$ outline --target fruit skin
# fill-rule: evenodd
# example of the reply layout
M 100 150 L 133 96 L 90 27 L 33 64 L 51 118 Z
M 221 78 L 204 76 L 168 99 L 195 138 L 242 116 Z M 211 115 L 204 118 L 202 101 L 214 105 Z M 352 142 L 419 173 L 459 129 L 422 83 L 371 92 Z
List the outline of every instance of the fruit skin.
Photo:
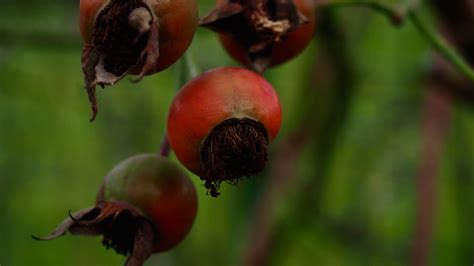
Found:
M 103 187 L 100 191 L 98 197 L 98 201 L 123 203 L 137 211 L 150 220 L 154 226 L 157 234 L 156 241 L 153 248 L 153 252 L 165 251 L 170 249 L 182 241 L 189 231 L 195 219 L 197 210 L 197 198 L 195 186 L 186 174 L 173 162 L 166 158 L 153 154 L 143 154 L 134 156 L 122 162 L 113 168 L 107 175 L 104 181 Z
M 314 0 L 293 0 L 298 9 L 305 15 L 309 23 L 301 25 L 301 26 L 287 35 L 282 41 L 275 43 L 272 51 L 271 62 L 271 66 L 275 66 L 283 63 L 299 55 L 307 46 L 313 38 L 316 25 Z M 243 47 L 230 36 L 225 34 L 219 33 L 219 40 L 227 52 L 237 61 L 243 65 L 249 65 L 248 57 Z M 218 5 L 225 3 L 227 0 L 217 0 Z
M 181 163 L 194 173 L 201 176 L 203 172 L 200 160 L 200 149 L 202 143 L 213 128 L 225 120 L 231 118 L 249 118 L 260 122 L 267 130 L 269 141 L 275 138 L 280 128 L 282 116 L 281 106 L 277 95 L 270 83 L 257 73 L 243 68 L 233 67 L 223 67 L 206 72 L 187 83 L 176 96 L 171 105 L 168 118 L 168 135 L 171 146 Z
M 196 0 L 143 0 L 153 12 L 159 24 L 159 52 L 160 56 L 157 61 L 154 69 L 146 74 L 153 74 L 166 68 L 178 60 L 184 53 L 192 42 L 197 26 L 198 17 Z M 92 36 L 95 20 L 100 12 L 111 0 L 80 0 L 80 30 L 83 41 L 87 45 L 92 44 Z M 138 69 L 134 74 L 137 74 Z

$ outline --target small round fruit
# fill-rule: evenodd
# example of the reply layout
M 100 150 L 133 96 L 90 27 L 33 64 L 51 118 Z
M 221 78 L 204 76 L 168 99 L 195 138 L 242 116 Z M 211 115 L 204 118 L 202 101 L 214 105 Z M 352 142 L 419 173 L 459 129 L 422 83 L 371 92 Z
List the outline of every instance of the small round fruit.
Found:
M 157 38 L 159 35 L 159 57 L 156 61 L 154 67 L 147 74 L 151 74 L 163 70 L 178 60 L 184 53 L 192 42 L 197 26 L 198 17 L 196 0 L 175 0 L 171 1 L 155 0 L 148 0 L 144 1 L 138 0 L 129 0 L 128 2 L 137 2 L 142 6 L 151 11 L 152 21 L 149 22 L 158 24 L 159 32 Z M 86 45 L 94 45 L 93 34 L 94 36 L 94 27 L 98 26 L 97 21 L 104 9 L 113 1 L 109 0 L 80 0 L 80 30 L 83 40 Z M 134 74 L 139 74 L 137 67 Z M 122 0 L 114 2 L 126 2 Z
M 137 81 L 143 77 L 163 70 L 178 60 L 184 53 L 190 45 L 196 31 L 198 19 L 196 0 L 145 0 L 80 0 L 80 29 L 84 44 L 82 56 L 82 67 L 86 88 L 93 113 L 91 121 L 95 119 L 97 113 L 96 86 L 113 85 L 129 74 L 138 75 Z
M 103 201 L 112 202 L 124 202 L 131 205 L 135 208 L 154 225 L 157 235 L 153 250 L 155 252 L 167 250 L 173 247 L 183 240 L 189 231 L 195 219 L 197 210 L 197 197 L 194 185 L 187 175 L 173 162 L 166 158 L 152 154 L 143 154 L 134 156 L 122 162 L 113 168 L 107 175 L 104 181 L 103 188 L 99 193 L 98 198 Z
M 218 187 L 222 181 L 235 182 L 243 176 L 248 176 L 258 173 L 264 168 L 268 155 L 267 151 L 268 145 L 276 136 L 280 128 L 282 116 L 280 102 L 274 89 L 263 77 L 256 73 L 247 69 L 232 67 L 223 67 L 206 72 L 186 84 L 177 95 L 171 105 L 168 118 L 168 135 L 171 146 L 182 164 L 206 181 L 205 185 L 213 196 L 217 196 Z
M 210 27 L 218 32 L 220 41 L 227 52 L 237 61 L 259 72 L 263 72 L 266 68 L 278 65 L 286 62 L 300 54 L 307 46 L 311 41 L 314 35 L 316 23 L 315 18 L 315 5 L 313 0 L 306 0 L 282 1 L 275 0 L 267 1 L 265 4 L 259 5 L 249 1 L 243 1 L 240 8 L 236 8 L 236 2 L 225 0 L 217 0 L 217 10 L 223 10 L 219 12 L 214 12 L 207 18 L 201 19 L 201 25 Z M 233 19 L 235 23 L 241 22 L 243 18 L 246 22 L 244 27 L 233 27 L 233 23 L 227 22 Z M 285 10 L 284 15 L 279 17 L 273 9 L 278 9 L 279 5 L 281 10 Z M 221 21 L 214 17 L 221 17 Z M 231 16 L 228 14 L 234 12 Z
M 41 238 L 33 237 L 39 240 L 51 240 L 61 236 L 68 232 L 77 235 L 103 235 L 103 245 L 113 249 L 118 253 L 129 256 L 125 265 L 142 265 L 152 253 L 168 250 L 174 247 L 183 240 L 192 226 L 197 213 L 197 197 L 195 187 L 187 175 L 173 162 L 166 158 L 153 154 L 143 154 L 134 156 L 122 162 L 113 168 L 107 175 L 98 193 L 95 206 L 84 209 L 72 214 L 57 227 L 50 235 Z

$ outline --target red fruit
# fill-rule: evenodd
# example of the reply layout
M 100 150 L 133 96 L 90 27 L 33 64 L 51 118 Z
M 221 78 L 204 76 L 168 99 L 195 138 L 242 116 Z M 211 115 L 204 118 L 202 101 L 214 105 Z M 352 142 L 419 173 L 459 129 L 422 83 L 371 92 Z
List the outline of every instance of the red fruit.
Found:
M 192 41 L 197 25 L 197 4 L 195 0 L 176 0 L 170 1 L 154 0 L 80 0 L 80 25 L 81 35 L 84 41 L 83 58 L 83 68 L 86 84 L 93 110 L 93 120 L 97 111 L 95 95 L 95 86 L 112 85 L 128 74 L 139 75 L 139 79 L 145 75 L 153 74 L 166 68 L 178 60 L 187 49 Z
M 223 46 L 232 57 L 240 63 L 260 72 L 264 71 L 266 68 L 286 62 L 301 53 L 312 40 L 315 29 L 315 6 L 313 0 L 296 0 L 292 1 L 270 0 L 265 1 L 259 0 L 250 1 L 242 0 L 217 0 L 218 6 L 209 16 L 201 20 L 200 24 L 219 32 L 219 38 Z M 240 27 L 234 27 L 234 23 L 239 23 Z
M 67 219 L 49 236 L 41 239 L 50 240 L 62 235 L 67 231 L 73 234 L 94 235 L 104 235 L 103 243 L 108 247 L 112 247 L 119 253 L 131 255 L 128 260 L 132 266 L 138 261 L 143 262 L 154 252 L 169 250 L 181 242 L 189 231 L 195 219 L 197 208 L 197 199 L 195 187 L 187 175 L 174 163 L 168 159 L 152 154 L 144 154 L 131 157 L 117 165 L 108 173 L 98 194 L 95 207 L 85 209 L 74 214 Z
M 263 170 L 267 157 L 267 146 L 276 136 L 281 125 L 281 108 L 278 97 L 271 85 L 260 75 L 247 69 L 232 67 L 225 67 L 209 71 L 197 77 L 185 85 L 175 98 L 170 108 L 168 120 L 168 135 L 171 146 L 182 164 L 206 181 L 206 186 L 213 196 L 217 196 L 218 187 L 222 181 L 236 182 L 240 177 L 252 175 Z

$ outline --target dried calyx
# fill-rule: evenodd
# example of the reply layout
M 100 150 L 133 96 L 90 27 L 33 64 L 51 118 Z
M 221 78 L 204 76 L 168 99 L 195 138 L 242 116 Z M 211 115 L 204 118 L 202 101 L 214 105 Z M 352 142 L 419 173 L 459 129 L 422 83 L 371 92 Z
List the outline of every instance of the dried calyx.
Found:
M 66 219 L 49 235 L 45 237 L 32 237 L 38 240 L 51 240 L 59 237 L 68 232 L 74 235 L 87 235 L 91 236 L 102 235 L 103 239 L 102 243 L 108 248 L 113 248 L 118 254 L 128 255 L 125 266 L 141 266 L 149 258 L 152 253 L 156 234 L 152 224 L 134 208 L 124 203 L 118 202 L 102 202 L 93 207 L 87 208 L 72 214 Z
M 268 156 L 268 138 L 266 130 L 260 123 L 254 120 L 246 118 L 242 119 L 232 118 L 223 122 L 214 128 L 203 143 L 200 153 L 201 157 L 201 163 L 205 172 L 200 178 L 205 181 L 205 186 L 212 197 L 217 197 L 220 193 L 218 192 L 221 182 L 225 181 L 231 184 L 237 184 L 241 178 L 245 176 L 249 177 L 260 172 L 264 169 Z
M 229 35 L 237 41 L 245 50 L 250 63 L 249 67 L 258 72 L 262 72 L 271 65 L 271 56 L 274 43 L 279 42 L 290 32 L 296 29 L 303 24 L 307 23 L 308 19 L 299 11 L 292 0 L 228 0 L 225 4 L 220 5 L 200 21 L 200 25 L 207 27 L 217 32 Z
M 97 112 L 96 86 L 113 85 L 129 73 L 139 74 L 137 81 L 154 68 L 154 63 L 159 56 L 158 37 L 158 24 L 147 4 L 140 0 L 111 0 L 99 13 L 96 18 L 92 34 L 92 43 L 83 45 L 82 66 L 86 87 L 93 112 L 91 122 L 95 119 Z

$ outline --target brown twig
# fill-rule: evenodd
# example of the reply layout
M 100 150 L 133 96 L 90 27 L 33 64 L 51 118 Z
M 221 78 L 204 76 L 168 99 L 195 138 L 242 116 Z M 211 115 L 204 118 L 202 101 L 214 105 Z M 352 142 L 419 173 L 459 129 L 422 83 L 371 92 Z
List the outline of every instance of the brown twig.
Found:
M 442 158 L 442 151 L 444 142 L 450 125 L 451 109 L 452 103 L 450 97 L 440 91 L 434 88 L 438 86 L 443 86 L 443 84 L 435 83 L 431 82 L 427 87 L 425 95 L 422 118 L 422 134 L 423 138 L 421 160 L 418 171 L 416 184 L 417 194 L 417 210 L 415 234 L 411 257 L 411 265 L 416 266 L 421 266 L 428 265 L 429 253 L 432 241 L 433 222 L 435 214 L 436 199 L 437 191 L 436 187 L 439 165 Z
M 435 56 L 433 67 L 427 89 L 424 109 L 423 118 L 423 144 L 422 157 L 417 180 L 418 197 L 417 202 L 418 208 L 416 228 L 411 255 L 411 266 L 428 265 L 432 237 L 434 212 L 436 204 L 436 178 L 440 160 L 443 143 L 450 125 L 451 109 L 452 105 L 451 100 L 453 96 L 460 100 L 472 103 L 474 99 L 472 82 L 456 73 L 443 57 Z M 471 64 L 474 62 L 474 56 L 472 52 L 474 47 L 474 35 L 470 29 L 474 22 L 474 6 L 471 1 L 457 1 L 450 3 L 440 0 L 432 0 L 431 3 L 439 17 L 445 38 L 455 45 Z

